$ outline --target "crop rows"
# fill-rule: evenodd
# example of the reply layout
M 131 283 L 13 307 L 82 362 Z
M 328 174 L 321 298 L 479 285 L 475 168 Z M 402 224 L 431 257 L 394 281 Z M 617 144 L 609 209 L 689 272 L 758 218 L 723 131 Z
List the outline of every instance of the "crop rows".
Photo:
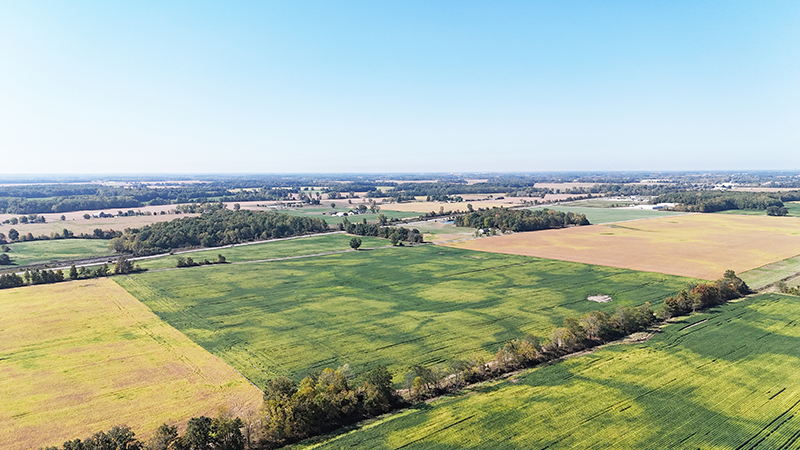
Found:
M 298 380 L 311 371 L 348 363 L 358 373 L 380 363 L 389 366 L 399 384 L 411 364 L 437 364 L 470 357 L 475 352 L 490 356 L 502 343 L 529 333 L 544 337 L 568 315 L 578 316 L 598 308 L 612 314 L 618 306 L 634 306 L 649 301 L 656 305 L 694 280 L 688 278 L 517 256 L 491 254 L 431 246 L 407 248 L 389 248 L 275 262 L 218 266 L 133 275 L 115 280 L 170 324 L 213 353 L 225 360 L 258 385 L 281 374 Z M 586 300 L 588 295 L 609 294 L 614 300 L 603 305 Z
M 800 329 L 794 319 L 800 315 L 800 302 L 789 296 L 767 295 L 732 304 L 671 324 L 645 344 L 609 346 L 588 355 L 532 370 L 506 381 L 485 384 L 459 396 L 448 398 L 378 421 L 343 435 L 301 446 L 319 448 L 434 449 L 469 448 L 527 449 L 594 448 L 644 449 L 687 448 L 784 449 L 800 447 L 800 381 L 798 348 Z

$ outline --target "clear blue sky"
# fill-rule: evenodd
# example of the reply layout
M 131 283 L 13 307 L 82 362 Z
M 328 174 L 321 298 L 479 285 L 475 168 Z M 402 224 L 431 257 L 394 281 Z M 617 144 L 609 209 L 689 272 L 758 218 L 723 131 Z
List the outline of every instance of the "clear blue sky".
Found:
M 0 1 L 0 173 L 269 172 L 356 172 L 751 169 L 800 169 L 800 1 L 629 1 L 472 2 L 468 1 L 286 1 L 280 2 Z

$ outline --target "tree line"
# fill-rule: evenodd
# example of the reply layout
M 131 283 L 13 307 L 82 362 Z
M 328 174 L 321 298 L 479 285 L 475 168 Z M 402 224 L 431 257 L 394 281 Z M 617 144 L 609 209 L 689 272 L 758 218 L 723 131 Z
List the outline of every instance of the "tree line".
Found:
M 241 419 L 232 417 L 225 414 L 221 414 L 214 419 L 204 416 L 191 418 L 188 422 L 184 434 L 180 435 L 176 426 L 164 424 L 158 428 L 150 440 L 144 443 L 136 439 L 135 433 L 125 425 L 115 426 L 106 432 L 100 431 L 82 440 L 78 439 L 67 441 L 61 446 L 55 446 L 47 447 L 41 450 L 220 450 L 243 450 L 245 446 L 245 437 L 242 432 L 243 424 Z
M 0 289 L 19 287 L 27 285 L 51 284 L 68 280 L 61 269 L 53 270 L 42 270 L 35 268 L 33 269 L 26 269 L 22 276 L 13 273 L 7 273 L 0 275 Z M 112 269 L 107 263 L 92 268 L 71 266 L 68 273 L 69 279 L 76 280 L 111 276 L 116 275 L 142 272 L 148 270 L 135 265 L 129 260 L 127 256 L 123 255 L 118 258 Z
M 20 242 L 44 240 L 54 240 L 75 238 L 84 239 L 111 239 L 122 236 L 122 232 L 113 230 L 103 230 L 99 228 L 94 229 L 91 234 L 83 233 L 76 235 L 71 231 L 65 228 L 61 233 L 57 232 L 53 232 L 49 235 L 43 235 L 35 236 L 31 233 L 23 234 L 19 233 L 15 228 L 10 228 L 7 236 L 0 232 L 0 244 L 6 244 L 16 242 Z
M 340 225 L 340 229 L 350 234 L 361 236 L 371 236 L 389 239 L 394 246 L 401 242 L 418 243 L 423 243 L 423 235 L 416 229 L 409 229 L 404 227 L 382 226 L 379 224 L 370 224 L 363 220 L 362 222 L 354 223 L 349 222 L 345 217 Z
M 188 217 L 147 225 L 141 228 L 126 229 L 121 237 L 113 239 L 109 245 L 114 251 L 143 255 L 159 253 L 186 247 L 211 247 L 236 244 L 261 239 L 281 238 L 329 231 L 327 223 L 323 220 L 317 218 L 293 216 L 275 212 L 270 212 L 218 210 L 195 217 Z
M 526 209 L 514 210 L 496 207 L 488 209 L 479 209 L 459 216 L 454 219 L 455 226 L 492 229 L 517 232 L 561 228 L 571 225 L 590 225 L 589 221 L 584 214 L 578 214 L 571 212 L 564 212 L 547 209 Z
M 730 210 L 764 210 L 784 207 L 783 201 L 795 201 L 800 200 L 800 191 L 795 191 L 780 193 L 743 192 L 727 191 L 686 191 L 669 193 L 660 195 L 653 200 L 654 203 L 676 203 L 677 205 L 672 209 L 677 211 L 698 212 L 712 212 Z

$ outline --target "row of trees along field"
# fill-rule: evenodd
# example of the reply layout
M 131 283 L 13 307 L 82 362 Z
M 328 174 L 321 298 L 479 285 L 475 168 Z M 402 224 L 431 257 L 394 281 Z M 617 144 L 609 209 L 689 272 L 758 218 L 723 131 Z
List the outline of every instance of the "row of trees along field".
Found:
M 61 269 L 53 270 L 26 269 L 22 276 L 12 272 L 0 275 L 0 289 L 18 287 L 28 285 L 49 284 L 61 282 L 66 280 L 64 273 Z M 76 280 L 103 277 L 114 275 L 133 273 L 141 272 L 147 270 L 135 265 L 124 255 L 120 256 L 112 269 L 105 263 L 94 268 L 71 266 L 69 270 L 69 279 Z M 222 259 L 224 263 L 224 257 L 219 255 Z
M 479 209 L 457 217 L 453 220 L 456 226 L 476 228 L 494 228 L 517 232 L 559 228 L 563 228 L 570 225 L 590 225 L 589 221 L 584 214 L 578 214 L 571 212 L 564 212 L 547 209 L 535 210 L 527 209 L 513 210 L 502 208 Z
M 106 432 L 100 431 L 82 440 L 78 439 L 68 441 L 59 447 L 51 446 L 42 450 L 221 450 L 241 450 L 245 449 L 246 437 L 241 430 L 244 426 L 241 419 L 230 417 L 225 414 L 221 414 L 216 419 L 203 416 L 192 418 L 188 421 L 184 434 L 180 435 L 176 426 L 162 425 L 148 441 L 144 443 L 136 439 L 135 433 L 128 427 L 123 425 L 113 427 Z
M 408 229 L 404 227 L 388 227 L 377 224 L 369 224 L 364 220 L 358 223 L 350 223 L 345 217 L 340 225 L 340 229 L 350 234 L 361 236 L 374 236 L 389 239 L 394 246 L 400 242 L 423 243 L 423 235 L 416 229 Z
M 261 239 L 281 238 L 329 231 L 327 223 L 323 220 L 317 218 L 293 216 L 275 212 L 240 211 L 218 210 L 211 213 L 205 213 L 197 217 L 182 218 L 167 222 L 157 223 L 134 229 L 126 229 L 121 237 L 112 239 L 110 246 L 115 252 L 139 255 L 154 254 L 185 247 L 210 247 L 228 245 Z
M 454 360 L 447 366 L 412 366 L 406 377 L 405 389 L 399 391 L 392 388 L 392 374 L 383 366 L 378 366 L 360 376 L 360 388 L 352 387 L 353 377 L 347 365 L 334 370 L 329 368 L 306 377 L 298 384 L 286 377 L 269 380 L 264 388 L 264 402 L 258 415 L 245 420 L 223 416 L 217 419 L 203 418 L 190 419 L 185 434 L 181 437 L 173 426 L 162 425 L 151 440 L 145 445 L 133 439 L 134 435 L 127 427 L 116 427 L 107 433 L 98 433 L 84 441 L 77 440 L 64 443 L 63 450 L 145 449 L 150 450 L 273 449 L 316 435 L 429 398 L 462 389 L 467 384 L 494 378 L 502 374 L 554 360 L 571 353 L 619 339 L 652 326 L 659 318 L 664 319 L 720 304 L 750 293 L 748 286 L 730 270 L 722 278 L 714 282 L 698 285 L 667 299 L 655 313 L 649 303 L 636 307 L 619 307 L 613 315 L 594 310 L 578 318 L 569 316 L 543 340 L 531 335 L 505 343 L 490 360 L 478 354 L 467 360 Z M 62 450 L 56 446 L 46 450 Z M 120 446 L 119 439 L 126 443 Z
M 674 203 L 679 204 L 672 209 L 679 211 L 698 212 L 711 212 L 742 209 L 765 210 L 771 207 L 780 208 L 784 206 L 783 201 L 800 201 L 800 191 L 780 192 L 770 193 L 748 192 L 722 191 L 686 191 L 662 194 L 654 199 L 653 203 Z
M 54 240 L 75 238 L 84 239 L 110 239 L 122 236 L 122 232 L 113 230 L 103 230 L 99 228 L 94 229 L 92 234 L 82 233 L 76 235 L 71 231 L 67 229 L 63 229 L 61 233 L 53 232 L 49 235 L 42 234 L 36 237 L 32 233 L 22 234 L 12 227 L 8 232 L 7 237 L 4 233 L 0 232 L 0 244 L 6 244 L 16 242 L 20 242 L 44 240 Z

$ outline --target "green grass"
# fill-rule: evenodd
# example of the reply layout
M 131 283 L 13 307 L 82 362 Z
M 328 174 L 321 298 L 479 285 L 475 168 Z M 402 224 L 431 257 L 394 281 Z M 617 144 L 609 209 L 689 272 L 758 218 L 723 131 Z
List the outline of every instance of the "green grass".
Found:
M 34 241 L 6 244 L 12 249 L 8 254 L 14 264 L 21 265 L 89 258 L 111 255 L 115 252 L 108 248 L 109 241 L 97 239 L 61 239 L 59 240 Z M 0 265 L 0 269 L 10 267 Z
M 767 215 L 765 210 L 727 210 L 725 211 L 715 212 L 718 214 L 752 215 L 765 216 Z M 787 202 L 783 204 L 788 210 L 788 216 L 793 217 L 800 217 L 800 202 Z
M 559 211 L 585 214 L 591 224 L 598 224 L 640 219 L 662 217 L 672 215 L 684 214 L 686 213 L 671 212 L 652 210 L 626 209 L 618 208 L 583 207 L 560 206 L 547 207 L 547 208 Z M 535 209 L 545 209 L 542 207 L 532 208 Z
M 303 443 L 293 448 L 436 449 L 490 448 L 495 449 L 569 449 L 573 448 L 656 449 L 796 449 L 800 443 L 800 354 L 800 326 L 795 322 L 800 313 L 800 300 L 794 296 L 765 295 L 672 323 L 645 344 L 609 346 L 587 355 L 529 371 L 506 381 L 487 383 L 463 393 L 391 415 L 341 435 Z
M 331 216 L 330 212 L 345 212 L 350 211 L 340 208 L 334 209 L 321 207 L 315 208 L 304 207 L 300 209 L 284 209 L 278 210 L 278 212 L 297 216 L 309 216 L 319 218 L 324 220 L 330 225 L 337 225 L 342 222 L 343 217 Z M 387 211 L 380 211 L 376 214 L 370 213 L 351 216 L 346 217 L 352 223 L 360 222 L 363 218 L 370 222 L 374 222 L 378 220 L 378 215 L 383 214 L 390 219 L 396 218 L 401 219 L 420 216 L 420 213 L 415 212 Z M 322 215 L 323 212 L 327 214 Z
M 759 289 L 773 283 L 795 274 L 800 273 L 800 255 L 760 267 L 738 274 L 752 289 Z
M 528 257 L 477 252 L 428 245 L 353 252 L 278 262 L 224 265 L 138 274 L 114 279 L 166 321 L 261 386 L 267 380 L 283 374 L 298 380 L 310 371 L 349 363 L 356 374 L 377 364 L 388 365 L 399 382 L 411 364 L 435 364 L 480 353 L 493 354 L 500 344 L 528 333 L 545 335 L 567 315 L 579 315 L 598 308 L 612 313 L 618 305 L 638 305 L 648 301 L 656 304 L 693 281 L 688 278 Z M 585 300 L 587 295 L 610 294 L 615 301 L 603 305 Z
M 137 262 L 142 268 L 153 269 L 169 268 L 176 267 L 177 257 L 191 257 L 196 262 L 200 262 L 204 259 L 214 262 L 221 253 L 228 262 L 240 262 L 309 255 L 350 249 L 349 242 L 353 236 L 340 233 L 320 236 L 305 237 L 285 240 L 210 250 L 197 251 L 173 256 L 166 256 Z M 392 245 L 388 239 L 362 236 L 362 248 L 379 247 Z

